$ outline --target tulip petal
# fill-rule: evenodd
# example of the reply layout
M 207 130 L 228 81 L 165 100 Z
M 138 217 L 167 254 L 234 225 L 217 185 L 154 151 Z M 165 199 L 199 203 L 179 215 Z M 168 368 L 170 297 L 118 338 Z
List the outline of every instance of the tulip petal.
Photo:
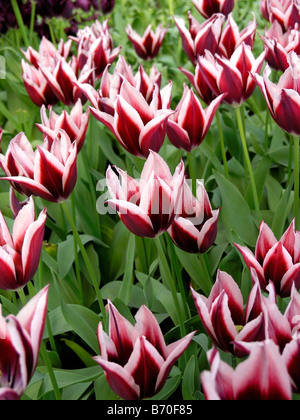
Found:
M 285 274 L 293 265 L 292 258 L 288 252 L 283 246 L 280 242 L 276 243 L 268 252 L 266 256 L 263 264 L 263 268 L 266 280 L 274 283 L 277 292 L 280 292 L 280 288 L 282 279 Z
M 7 290 L 15 290 L 19 288 L 20 286 L 17 282 L 16 275 L 16 271 L 14 263 L 12 258 L 1 246 L 0 249 L 0 269 L 1 274 L 0 279 L 0 289 Z

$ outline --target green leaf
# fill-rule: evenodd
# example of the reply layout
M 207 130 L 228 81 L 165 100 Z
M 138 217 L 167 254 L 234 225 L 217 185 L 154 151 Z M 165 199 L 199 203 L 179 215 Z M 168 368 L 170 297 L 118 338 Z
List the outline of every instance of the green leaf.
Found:
M 94 312 L 87 308 L 80 305 L 66 304 L 62 301 L 61 306 L 63 315 L 66 321 L 75 332 L 75 333 L 79 335 L 88 346 L 97 354 L 99 353 L 99 346 L 97 338 L 97 330 L 100 319 Z
M 255 246 L 258 230 L 255 226 L 253 217 L 250 208 L 238 189 L 229 181 L 224 176 L 217 172 L 215 172 L 215 178 L 219 187 L 222 199 L 221 217 L 227 232 L 228 236 L 231 242 L 233 237 L 232 232 L 241 239 L 241 241 L 250 246 Z
M 98 365 L 97 364 L 92 358 L 92 356 L 81 346 L 75 342 L 72 341 L 67 339 L 62 339 L 62 341 L 64 341 L 68 347 L 72 349 L 74 352 L 81 360 L 85 365 L 86 367 L 90 367 Z
M 194 400 L 195 386 L 194 378 L 195 376 L 195 356 L 193 355 L 188 362 L 184 371 L 182 382 L 182 391 L 183 399 L 187 401 L 190 400 Z

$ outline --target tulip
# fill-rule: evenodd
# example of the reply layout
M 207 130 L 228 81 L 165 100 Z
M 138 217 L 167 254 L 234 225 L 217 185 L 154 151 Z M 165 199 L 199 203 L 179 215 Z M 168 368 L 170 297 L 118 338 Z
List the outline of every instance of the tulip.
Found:
M 47 217 L 47 212 L 45 208 L 41 213 L 36 221 L 35 218 L 34 203 L 31 197 L 27 204 L 23 207 L 15 218 L 12 236 L 9 230 L 6 221 L 0 211 L 0 266 L 1 270 L 0 289 L 7 290 L 16 290 L 26 285 L 34 276 L 37 270 L 39 264 Z
M 295 53 L 300 54 L 300 35 L 298 30 L 294 29 L 290 29 L 286 32 L 284 32 L 278 22 L 274 21 L 269 30 L 265 32 L 265 36 L 261 37 L 265 45 L 266 57 L 266 61 L 271 68 L 284 72 L 289 66 L 288 58 L 288 54 L 292 51 L 297 52 Z
M 263 76 L 256 74 L 253 75 L 265 98 L 269 110 L 274 121 L 285 131 L 296 136 L 300 136 L 300 126 L 298 117 L 299 113 L 299 96 L 300 92 L 299 75 L 299 66 L 300 60 L 296 53 L 290 52 L 288 56 L 289 67 L 285 71 L 278 81 L 277 85 L 269 80 L 269 76 L 271 71 L 267 64 Z
M 201 377 L 202 384 L 206 400 L 292 400 L 292 395 L 291 382 L 286 368 L 284 364 L 278 348 L 272 340 L 267 340 L 260 343 L 256 343 L 252 346 L 249 358 L 239 364 L 235 370 L 221 360 L 220 356 L 216 349 L 214 348 L 208 352 L 208 358 L 211 370 L 202 372 Z
M 247 247 L 236 244 L 235 245 L 241 254 L 245 262 L 249 269 L 254 268 L 256 272 L 262 289 L 265 290 L 271 280 L 276 288 L 276 293 L 282 297 L 289 297 L 294 282 L 297 289 L 300 287 L 300 232 L 295 230 L 295 220 L 293 220 L 289 227 L 279 241 L 275 237 L 273 233 L 266 223 L 263 222 L 260 224 L 259 235 L 256 243 L 255 254 Z
M 115 0 L 101 0 L 101 9 L 103 13 L 103 14 L 107 14 L 111 12 L 114 8 L 115 4 Z
M 90 59 L 92 63 L 91 67 L 94 68 L 96 77 L 100 78 L 107 65 L 113 63 L 121 51 L 122 47 L 113 48 L 113 40 L 109 31 L 108 20 L 105 20 L 102 25 L 98 20 L 91 27 L 87 27 L 77 32 L 77 37 L 71 37 L 78 45 L 78 50 L 77 59 L 79 68 L 82 69 Z
M 225 16 L 221 14 L 215 14 L 201 24 L 192 16 L 191 12 L 188 13 L 189 23 L 189 29 L 186 28 L 184 19 L 176 17 L 173 17 L 182 39 L 183 49 L 190 60 L 195 66 L 197 63 L 197 56 L 205 54 L 205 50 L 209 50 L 213 54 L 215 54 L 218 48 Z
M 30 65 L 23 60 L 22 61 L 22 76 L 25 88 L 29 96 L 32 101 L 36 106 L 40 107 L 45 104 L 50 105 L 55 105 L 58 101 L 58 99 L 54 93 L 50 85 L 45 78 L 40 70 Z
M 158 72 L 155 66 L 152 67 L 149 76 L 141 65 L 136 75 L 133 74 L 131 67 L 127 63 L 124 57 L 120 56 L 114 70 L 113 74 L 109 74 L 110 65 L 107 66 L 103 73 L 101 80 L 100 89 L 97 91 L 94 87 L 89 84 L 78 84 L 77 86 L 91 103 L 93 107 L 97 109 L 113 116 L 115 112 L 114 107 L 115 100 L 120 93 L 123 81 L 125 79 L 141 93 L 149 105 L 154 100 L 162 106 L 168 107 L 167 103 L 171 101 L 171 90 L 169 93 L 169 97 L 165 99 L 164 94 L 165 89 L 159 90 L 161 85 L 161 73 Z M 156 95 L 157 99 L 153 97 Z
M 219 210 L 212 210 L 208 195 L 203 184 L 198 181 L 197 198 L 196 200 L 186 182 L 184 184 L 183 201 L 183 207 L 182 212 L 177 214 L 168 232 L 176 246 L 187 252 L 194 253 L 205 253 L 213 244 L 217 236 L 217 227 L 219 212 Z
M 114 116 L 92 107 L 90 109 L 93 116 L 109 128 L 121 145 L 130 153 L 139 157 L 148 158 L 150 149 L 158 153 L 164 141 L 166 133 L 166 121 L 173 112 L 168 109 L 161 109 L 161 107 L 170 105 L 168 99 L 166 105 L 162 104 L 161 95 L 157 86 L 157 93 L 153 95 L 153 99 L 149 106 L 141 93 L 126 80 L 124 80 L 121 87 L 119 96 L 117 95 L 114 105 Z
M 259 73 L 263 64 L 265 55 L 263 52 L 256 60 L 253 54 L 250 46 L 243 43 L 237 48 L 229 59 L 227 59 L 218 55 L 213 56 L 208 50 L 203 57 L 198 57 L 198 64 L 204 80 L 205 80 L 208 86 L 213 92 L 217 96 L 224 93 L 227 93 L 223 100 L 226 103 L 235 107 L 238 107 L 251 96 L 255 88 L 255 83 L 249 72 Z
M 69 114 L 64 110 L 60 116 L 55 113 L 51 106 L 49 109 L 49 117 L 47 116 L 46 107 L 43 105 L 41 109 L 41 116 L 42 124 L 36 124 L 37 128 L 44 134 L 44 139 L 48 138 L 48 141 L 54 142 L 56 137 L 58 136 L 60 130 L 64 130 L 68 135 L 71 141 L 72 142 L 76 142 L 78 154 L 82 148 L 84 143 L 89 122 L 89 111 L 83 112 L 82 104 L 80 99 L 79 99 Z
M 218 271 L 217 279 L 208 298 L 199 294 L 192 289 L 193 298 L 200 318 L 209 336 L 215 345 L 224 351 L 242 357 L 246 354 L 240 354 L 246 350 L 236 347 L 236 343 L 240 342 L 244 343 L 260 341 L 271 338 L 283 351 L 286 344 L 290 342 L 292 338 L 292 333 L 290 324 L 286 317 L 280 313 L 275 301 L 275 294 L 270 288 L 270 295 L 268 299 L 263 296 L 259 287 L 258 281 L 253 272 L 253 277 L 254 285 L 250 293 L 244 312 L 242 294 L 236 283 L 230 275 L 222 271 Z
M 300 392 L 300 374 L 299 370 L 300 356 L 300 338 L 298 337 L 287 344 L 283 352 L 282 357 L 285 365 L 292 380 L 293 391 L 299 394 Z
M 167 346 L 164 339 L 161 329 L 156 319 L 149 309 L 144 306 L 141 307 L 135 316 L 136 324 L 133 325 L 119 313 L 114 305 L 109 301 L 108 305 L 109 317 L 109 335 L 106 334 L 101 323 L 99 324 L 98 333 L 99 346 L 101 350 L 101 356 L 94 357 L 95 361 L 104 369 L 107 380 L 113 391 L 120 397 L 125 400 L 138 400 L 151 397 L 158 393 L 163 387 L 174 364 L 187 348 L 193 338 L 194 332 L 181 339 Z
M 169 139 L 175 147 L 182 149 L 188 152 L 190 152 L 201 144 L 205 137 L 209 129 L 218 107 L 225 95 L 221 95 L 212 102 L 206 110 L 203 109 L 199 100 L 194 94 L 193 90 L 184 85 L 184 93 L 179 103 L 176 108 L 175 113 L 167 120 L 167 134 Z
M 0 380 L 0 400 L 19 400 L 26 388 L 34 373 L 38 359 L 39 351 L 45 324 L 49 286 L 47 286 L 32 298 L 16 316 L 10 315 L 5 318 L 2 316 L 1 305 L 0 308 L 0 369 L 1 373 Z
M 184 177 L 184 166 L 182 161 L 177 167 L 174 175 L 172 176 L 168 166 L 162 158 L 156 153 L 150 150 L 150 154 L 144 166 L 139 182 L 130 177 L 124 172 L 117 168 L 116 169 L 120 176 L 120 181 L 111 167 L 108 168 L 106 179 L 111 198 L 108 203 L 113 209 L 117 210 L 121 219 L 128 229 L 137 236 L 154 238 L 168 229 L 173 221 L 182 197 L 182 193 Z
M 211 17 L 214 13 L 221 13 L 226 16 L 227 16 L 232 12 L 234 5 L 235 0 L 193 0 L 193 3 L 196 8 L 203 17 L 207 19 Z
M 77 178 L 77 149 L 76 142 L 72 143 L 65 130 L 60 130 L 58 135 L 53 142 L 47 141 L 41 146 L 37 146 L 37 150 L 34 152 L 30 143 L 23 132 L 12 140 L 5 156 L 0 155 L 0 163 L 7 176 L 0 179 L 10 181 L 13 187 L 23 194 L 28 196 L 33 195 L 38 196 L 50 202 L 58 202 L 65 201 L 72 192 L 75 186 Z
M 128 37 L 134 48 L 136 52 L 139 57 L 145 60 L 151 60 L 157 56 L 159 52 L 166 34 L 167 32 L 167 28 L 163 28 L 162 25 L 159 25 L 154 33 L 152 29 L 152 25 L 149 25 L 141 37 L 128 23 L 126 30 Z
M 229 59 L 234 52 L 243 42 L 247 45 L 252 49 L 253 48 L 256 32 L 257 25 L 255 15 L 253 21 L 250 21 L 247 27 L 240 31 L 237 24 L 230 13 L 227 18 L 226 23 L 221 36 L 217 51 L 219 55 L 223 56 Z
M 269 5 L 270 21 L 272 22 L 276 21 L 281 24 L 281 25 L 284 30 L 288 30 L 295 27 L 296 25 L 299 26 L 300 22 L 300 5 L 298 0 L 280 1 L 276 1 L 272 0 Z

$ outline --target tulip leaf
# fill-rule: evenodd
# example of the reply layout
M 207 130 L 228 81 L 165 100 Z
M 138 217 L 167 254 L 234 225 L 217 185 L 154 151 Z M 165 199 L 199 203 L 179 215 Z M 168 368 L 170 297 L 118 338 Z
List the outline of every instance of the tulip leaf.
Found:
M 66 339 L 61 340 L 71 349 L 74 351 L 74 352 L 81 360 L 85 365 L 87 367 L 97 366 L 97 363 L 93 360 L 91 355 L 81 346 L 77 343 L 73 341 Z
M 193 355 L 188 362 L 186 366 L 183 374 L 182 383 L 182 391 L 183 399 L 186 400 L 194 400 L 195 386 L 195 380 L 194 382 L 196 365 L 195 360 L 195 356 Z
M 66 321 L 70 326 L 97 355 L 99 352 L 99 346 L 96 333 L 100 319 L 94 312 L 87 308 L 80 305 L 66 304 L 62 301 L 61 306 L 63 315 Z
M 241 239 L 241 241 L 251 246 L 255 246 L 258 231 L 255 226 L 252 213 L 246 201 L 237 188 L 221 174 L 215 171 L 215 178 L 219 187 L 222 199 L 221 212 L 221 217 L 227 232 L 228 237 L 231 243 L 233 237 L 232 232 Z

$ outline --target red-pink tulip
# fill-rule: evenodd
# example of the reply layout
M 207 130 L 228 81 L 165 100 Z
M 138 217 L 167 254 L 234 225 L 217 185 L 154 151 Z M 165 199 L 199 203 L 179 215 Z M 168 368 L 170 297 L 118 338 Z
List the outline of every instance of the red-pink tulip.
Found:
M 225 16 L 219 13 L 215 14 L 201 24 L 192 16 L 191 12 L 188 13 L 189 23 L 189 29 L 186 28 L 184 19 L 178 17 L 174 17 L 174 20 L 181 36 L 183 48 L 188 57 L 195 66 L 197 62 L 197 56 L 205 54 L 205 50 L 209 50 L 213 55 L 217 51 L 220 39 Z
M 120 177 L 120 180 L 110 166 L 107 172 L 106 179 L 111 198 L 107 203 L 119 213 L 121 219 L 128 229 L 136 235 L 144 237 L 154 237 L 166 231 L 170 226 L 181 203 L 184 178 L 184 166 L 182 161 L 178 166 L 173 177 L 168 166 L 162 158 L 157 154 L 151 151 L 149 156 L 145 164 L 139 181 L 138 182 L 116 167 Z
M 295 53 L 300 54 L 300 32 L 296 29 L 290 29 L 284 33 L 282 28 L 277 21 L 274 21 L 270 28 L 265 31 L 265 36 L 261 37 L 265 45 L 266 56 L 265 59 L 271 68 L 282 71 L 284 72 L 289 66 L 288 58 L 288 54 L 292 51 L 297 52 Z
M 169 139 L 174 146 L 189 152 L 199 146 L 204 139 L 209 129 L 218 107 L 225 95 L 221 95 L 217 98 L 204 110 L 199 100 L 194 93 L 193 90 L 184 85 L 184 91 L 181 99 L 175 110 L 176 112 L 167 120 L 167 134 Z
M 141 93 L 125 79 L 120 89 L 120 93 L 116 98 L 114 104 L 114 115 L 109 114 L 92 107 L 90 108 L 93 116 L 109 128 L 121 145 L 130 153 L 136 156 L 147 158 L 151 149 L 158 153 L 164 141 L 166 133 L 166 121 L 173 112 L 169 109 L 161 108 L 170 104 L 168 100 L 166 105 L 162 105 L 161 93 L 156 85 L 157 93 L 153 95 L 153 100 L 149 105 Z M 168 97 L 172 96 L 169 93 Z
M 235 370 L 222 361 L 219 352 L 214 348 L 208 352 L 208 358 L 211 370 L 202 372 L 201 377 L 202 384 L 206 400 L 292 400 L 292 392 L 291 381 L 283 360 L 278 348 L 272 340 L 267 340 L 260 343 L 253 344 L 251 350 L 249 358 L 239 364 Z
M 193 298 L 200 318 L 208 334 L 215 345 L 224 351 L 240 356 L 244 356 L 241 349 L 235 346 L 237 342 L 241 342 L 246 343 L 260 341 L 270 338 L 283 350 L 286 344 L 290 342 L 292 338 L 292 332 L 290 324 L 286 317 L 280 313 L 275 301 L 275 293 L 270 289 L 270 295 L 268 299 L 262 295 L 258 282 L 253 274 L 255 283 L 248 298 L 246 306 L 244 311 L 242 294 L 239 288 L 231 276 L 224 272 L 219 271 L 216 282 L 208 298 L 197 293 L 192 289 Z
M 57 115 L 51 107 L 49 107 L 49 117 L 47 116 L 46 107 L 43 105 L 41 109 L 41 116 L 42 124 L 35 124 L 44 135 L 44 139 L 48 138 L 48 141 L 54 142 L 59 133 L 60 130 L 64 130 L 68 135 L 72 142 L 76 142 L 78 153 L 79 153 L 83 146 L 88 128 L 89 120 L 89 110 L 83 112 L 81 100 L 79 99 L 69 114 L 64 110 L 61 115 Z
M 72 38 L 77 44 L 77 64 L 79 69 L 83 69 L 87 63 L 91 58 L 93 68 L 94 68 L 96 77 L 100 79 L 107 65 L 113 63 L 121 51 L 122 47 L 113 48 L 113 40 L 111 36 L 108 24 L 108 20 L 105 20 L 102 25 L 98 20 L 90 26 L 78 31 L 77 36 Z
M 5 318 L 2 315 L 0 305 L 0 369 L 1 373 L 0 380 L 0 400 L 19 400 L 26 388 L 35 371 L 46 318 L 48 294 L 48 285 L 32 298 L 16 316 L 10 315 Z
M 234 52 L 231 57 L 227 59 L 218 55 L 213 56 L 211 52 L 206 51 L 206 55 L 198 58 L 198 64 L 203 78 L 208 86 L 216 96 L 225 93 L 227 94 L 223 100 L 227 104 L 238 107 L 251 96 L 255 88 L 255 83 L 250 73 L 251 72 L 255 74 L 260 72 L 264 61 L 265 54 L 264 52 L 256 59 L 253 54 L 250 46 L 243 42 Z
M 288 30 L 295 27 L 295 26 L 300 24 L 300 7 L 299 0 L 270 0 L 268 5 L 267 12 L 269 16 L 269 20 L 272 22 L 277 21 L 281 25 L 284 30 Z
M 55 202 L 65 201 L 72 192 L 75 186 L 77 178 L 77 149 L 76 142 L 72 143 L 65 130 L 60 130 L 58 135 L 53 142 L 46 139 L 43 145 L 37 147 L 36 151 L 33 150 L 31 145 L 23 132 L 18 135 L 10 142 L 9 147 L 5 156 L 0 155 L 0 164 L 6 175 L 7 176 L 1 179 L 10 181 L 13 187 L 23 194 L 28 196 L 33 195 L 38 196 L 48 201 Z
M 41 212 L 37 220 L 35 218 L 34 203 L 32 197 L 27 204 L 22 208 L 16 217 L 14 222 L 12 235 L 10 232 L 7 224 L 1 212 L 0 213 L 0 269 L 1 273 L 0 282 L 0 289 L 7 290 L 16 290 L 26 285 L 34 276 L 37 270 L 39 264 L 45 230 L 45 226 L 47 218 L 47 210 L 45 209 Z
M 176 246 L 187 252 L 194 253 L 204 253 L 213 245 L 217 236 L 217 227 L 219 212 L 219 210 L 212 210 L 212 209 L 208 195 L 203 184 L 198 181 L 197 198 L 195 198 L 186 182 L 185 182 L 183 191 L 182 208 L 177 214 L 168 232 Z
M 254 268 L 256 272 L 262 289 L 265 290 L 270 281 L 274 284 L 277 294 L 283 297 L 290 296 L 293 282 L 298 290 L 300 286 L 300 232 L 295 230 L 295 220 L 293 220 L 289 227 L 279 241 L 275 237 L 273 233 L 266 223 L 262 222 L 260 226 L 260 230 L 256 245 L 255 255 L 247 247 L 236 244 L 235 245 L 240 252 L 245 262 L 249 269 Z
M 221 13 L 226 16 L 228 16 L 232 11 L 234 7 L 235 0 L 193 0 L 193 3 L 196 8 L 202 16 L 206 18 L 210 18 L 214 13 Z
M 163 387 L 168 377 L 172 367 L 187 348 L 193 338 L 194 332 L 181 339 L 167 346 L 164 339 L 161 329 L 156 319 L 149 309 L 144 306 L 140 308 L 135 317 L 137 323 L 133 325 L 121 315 L 113 304 L 110 301 L 108 305 L 109 311 L 109 335 L 106 334 L 101 323 L 99 324 L 98 333 L 98 339 L 101 352 L 101 356 L 94 357 L 97 363 L 104 369 L 107 380 L 113 391 L 120 397 L 125 400 L 137 400 L 151 397 L 158 393 Z
M 151 60 L 157 56 L 159 52 L 166 34 L 167 32 L 167 28 L 163 28 L 162 25 L 158 25 L 155 32 L 152 29 L 152 25 L 149 25 L 142 36 L 141 36 L 135 31 L 133 29 L 129 24 L 126 29 L 126 33 L 136 52 L 139 57 L 145 60 Z
M 253 75 L 265 98 L 269 110 L 273 119 L 282 129 L 291 134 L 298 136 L 300 135 L 300 122 L 298 117 L 300 108 L 300 80 L 299 73 L 300 59 L 295 52 L 290 52 L 288 55 L 289 66 L 280 78 L 277 84 L 270 81 L 269 78 L 271 71 L 267 64 L 262 77 L 257 74 Z

